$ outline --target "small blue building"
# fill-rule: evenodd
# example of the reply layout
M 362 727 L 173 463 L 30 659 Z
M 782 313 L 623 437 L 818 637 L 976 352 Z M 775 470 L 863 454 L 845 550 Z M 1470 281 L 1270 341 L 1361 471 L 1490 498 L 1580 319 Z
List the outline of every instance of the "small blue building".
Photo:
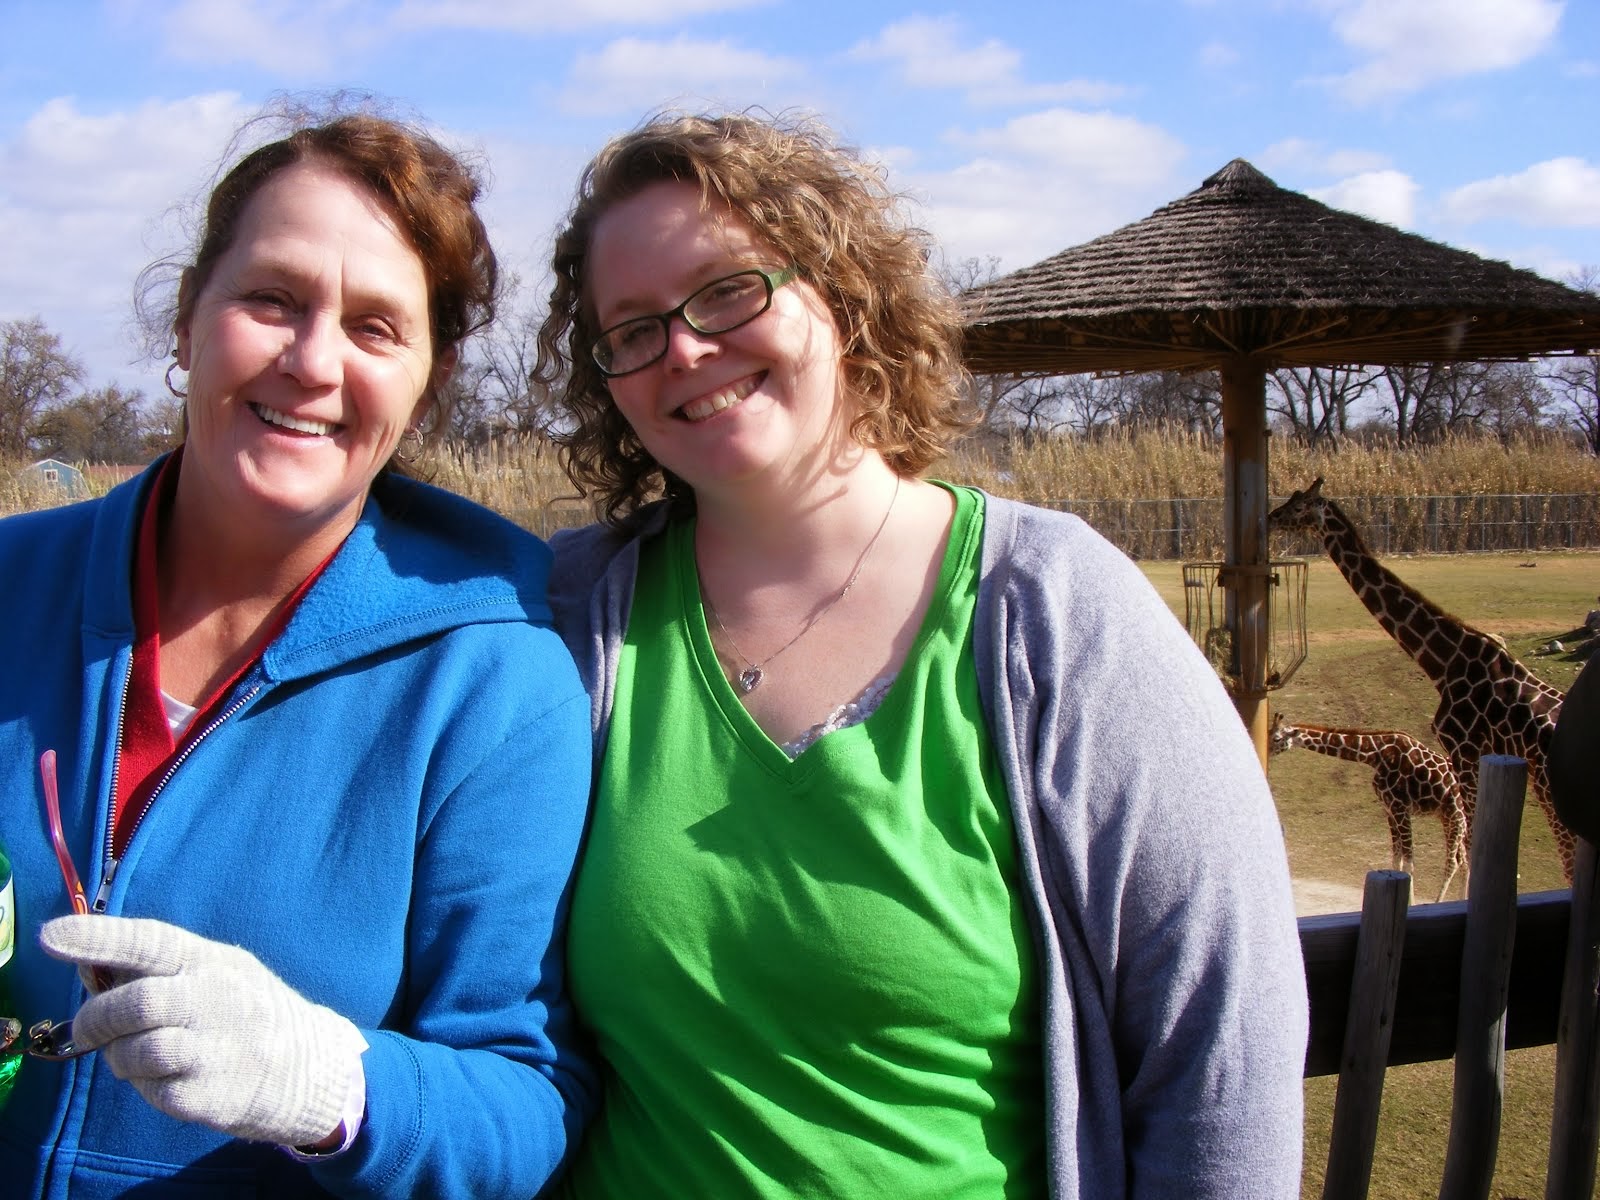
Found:
M 23 469 L 23 476 L 46 486 L 58 488 L 70 497 L 85 497 L 89 495 L 89 489 L 82 471 L 78 468 L 55 459 L 44 459 Z

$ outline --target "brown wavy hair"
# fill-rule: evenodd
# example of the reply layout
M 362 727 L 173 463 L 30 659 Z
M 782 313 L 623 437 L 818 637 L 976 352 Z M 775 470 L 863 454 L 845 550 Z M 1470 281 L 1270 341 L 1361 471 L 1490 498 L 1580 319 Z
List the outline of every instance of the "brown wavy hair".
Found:
M 857 409 L 850 431 L 862 444 L 878 450 L 898 473 L 914 476 L 942 456 L 955 438 L 975 423 L 961 382 L 960 319 L 953 297 L 928 267 L 931 237 L 902 218 L 900 198 L 889 190 L 881 171 L 838 143 L 828 128 L 815 121 L 744 113 L 716 116 L 661 114 L 607 144 L 584 170 L 566 225 L 556 238 L 549 312 L 540 329 L 534 378 L 552 411 L 552 428 L 567 474 L 610 523 L 620 523 L 654 494 L 689 501 L 688 486 L 657 464 L 616 408 L 588 348 L 599 331 L 585 276 L 594 226 L 607 209 L 660 181 L 696 183 L 707 205 L 725 205 L 822 295 L 839 329 L 844 383 Z
M 421 260 L 429 288 L 429 315 L 434 363 L 493 319 L 498 288 L 498 263 L 476 205 L 483 188 L 477 175 L 465 162 L 419 128 L 372 112 L 353 112 L 312 124 L 293 114 L 268 118 L 301 125 L 281 138 L 255 148 L 233 165 L 209 193 L 193 258 L 185 264 L 168 259 L 147 269 L 140 281 L 140 308 L 148 312 L 152 296 L 175 269 L 179 273 L 175 300 L 146 318 L 146 325 L 161 325 L 164 338 L 191 319 L 195 305 L 218 262 L 235 241 L 241 216 L 256 193 L 279 172 L 307 160 L 327 164 L 362 185 L 383 203 Z M 451 389 L 431 375 L 425 396 L 432 409 L 426 436 L 437 439 L 449 426 Z

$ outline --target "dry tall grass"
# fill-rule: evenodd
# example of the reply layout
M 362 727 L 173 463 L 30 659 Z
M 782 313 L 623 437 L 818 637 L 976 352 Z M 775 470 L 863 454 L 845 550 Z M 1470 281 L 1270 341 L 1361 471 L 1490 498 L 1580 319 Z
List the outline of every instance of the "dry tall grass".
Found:
M 1337 451 L 1315 450 L 1276 438 L 1271 441 L 1269 483 L 1273 495 L 1284 495 L 1323 475 L 1328 494 L 1341 497 L 1600 493 L 1600 461 L 1569 440 L 1537 434 L 1505 444 L 1489 438 L 1459 438 L 1423 448 L 1347 445 Z M 933 468 L 931 475 L 1033 502 L 1220 497 L 1222 484 L 1220 443 L 1189 433 L 1114 434 L 1094 440 L 1064 438 L 970 440 Z M 421 463 L 421 475 L 479 502 L 540 533 L 590 519 L 589 510 L 562 473 L 552 445 L 532 437 L 475 450 L 443 449 Z M 18 477 L 19 464 L 0 464 L 0 515 L 61 502 L 60 495 Z
M 1286 495 L 1322 475 L 1328 494 L 1342 497 L 1593 493 L 1600 490 L 1600 461 L 1569 440 L 1549 435 L 1532 435 L 1504 444 L 1491 438 L 1457 438 L 1425 447 L 1346 445 L 1332 452 L 1273 437 L 1269 447 L 1269 485 L 1273 495 Z M 1180 433 L 1119 433 L 1091 441 L 1065 438 L 968 443 L 935 471 L 955 481 L 977 483 L 999 493 L 1034 502 L 1100 499 L 1127 500 L 1222 496 L 1222 447 L 1216 440 Z
M 593 518 L 589 504 L 580 498 L 560 467 L 554 446 L 544 439 L 530 438 L 492 444 L 481 449 L 447 448 L 433 451 L 417 466 L 417 475 L 486 506 L 544 537 L 556 528 L 589 523 Z
M 75 498 L 57 485 L 45 482 L 42 477 L 29 473 L 24 469 L 27 464 L 0 461 L 0 516 L 56 506 Z

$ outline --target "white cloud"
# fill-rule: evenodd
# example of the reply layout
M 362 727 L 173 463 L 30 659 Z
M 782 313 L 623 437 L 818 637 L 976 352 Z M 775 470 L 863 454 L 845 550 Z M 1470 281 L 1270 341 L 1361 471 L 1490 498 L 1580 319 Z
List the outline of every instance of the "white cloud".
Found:
M 69 240 L 47 249 L 48 227 L 70 211 L 84 216 L 106 231 L 87 257 L 93 262 L 108 251 L 114 259 L 140 255 L 141 237 L 123 238 L 122 233 L 134 231 L 195 196 L 233 134 L 251 112 L 234 93 L 215 93 L 172 102 L 149 101 L 134 109 L 100 115 L 85 114 L 69 96 L 48 101 L 25 122 L 15 140 L 0 145 L 0 196 L 38 221 L 42 226 L 6 242 L 12 251 L 28 245 L 45 252 L 48 258 L 76 260 L 85 248 Z M 14 252 L 0 258 L 1 271 Z
M 1090 80 L 1072 80 L 1056 83 L 1029 84 L 1017 82 L 974 88 L 967 93 L 967 100 L 975 106 L 990 107 L 1041 104 L 1101 104 L 1130 94 L 1132 90 L 1125 86 Z
M 917 148 L 903 145 L 869 145 L 860 147 L 860 153 L 864 159 L 877 164 L 890 174 L 897 174 L 915 169 L 921 160 L 922 154 Z
M 1102 103 L 1127 93 L 1127 87 L 1089 80 L 1029 84 L 1021 79 L 1021 55 L 1016 49 L 993 37 L 980 42 L 968 34 L 958 18 L 916 16 L 884 27 L 876 36 L 861 41 L 851 48 L 846 57 L 861 62 L 887 62 L 893 65 L 901 82 L 915 88 L 965 90 L 969 101 L 980 106 L 1052 103 Z
M 655 0 L 449 0 L 403 0 L 395 15 L 396 24 L 408 28 L 445 28 L 528 33 L 624 25 L 656 25 L 680 23 L 694 16 L 742 10 L 763 5 L 767 0 Z
M 482 147 L 491 167 L 491 179 L 480 208 L 503 271 L 515 276 L 521 283 L 524 301 L 536 298 L 542 301 L 549 291 L 547 277 L 554 232 L 571 204 L 574 186 L 591 153 L 589 148 L 500 137 L 489 139 Z
M 1503 218 L 1536 227 L 1600 227 L 1600 167 L 1576 157 L 1563 157 L 1540 162 L 1515 175 L 1502 175 L 1471 183 L 1445 194 L 1441 207 L 1447 220 L 1464 223 Z
M 959 147 L 1035 161 L 1055 168 L 1083 171 L 1105 185 L 1138 186 L 1170 177 L 1171 169 L 1184 153 L 1181 144 L 1165 131 L 1132 118 L 1105 112 L 1086 112 L 1057 108 L 1017 117 L 998 127 L 971 132 L 953 131 L 946 139 Z
M 963 36 L 961 23 L 954 17 L 916 17 L 887 26 L 875 37 L 861 41 L 849 51 L 851 57 L 864 60 L 886 60 L 898 63 L 901 80 L 913 86 L 968 88 L 1005 82 L 1017 76 L 1022 56 L 1015 50 L 994 38 L 976 45 Z
M 290 79 L 313 79 L 344 65 L 345 56 L 371 46 L 388 21 L 372 4 L 351 0 L 325 0 L 314 7 L 285 0 L 181 0 L 161 18 L 166 52 L 180 61 L 213 65 L 245 63 Z
M 52 99 L 33 113 L 9 141 L 0 142 L 0 241 L 8 250 L 0 259 L 0 295 L 6 315 L 38 315 L 70 345 L 99 346 L 101 357 L 89 364 L 91 379 L 121 378 L 150 391 L 149 380 L 129 375 L 136 348 L 128 332 L 134 279 L 148 262 L 183 246 L 177 208 L 199 197 L 231 135 L 250 112 L 236 94 L 218 93 L 101 114 L 86 113 L 72 97 Z
M 770 0 L 675 0 L 670 5 L 651 0 L 324 0 L 312 5 L 298 0 L 106 0 L 109 14 L 128 27 L 162 29 L 165 51 L 180 62 L 212 65 L 247 64 L 291 81 L 308 81 L 349 74 L 352 60 L 365 61 L 397 34 L 450 30 L 536 34 L 621 26 L 641 27 L 677 23 L 692 17 L 758 7 Z
M 1199 61 L 1205 69 L 1215 71 L 1230 68 L 1240 61 L 1241 56 L 1235 48 L 1223 42 L 1214 40 L 1208 42 L 1199 49 Z
M 1320 142 L 1299 138 L 1286 138 L 1271 145 L 1252 163 L 1269 175 L 1279 171 L 1289 171 L 1339 176 L 1384 170 L 1390 166 L 1389 156 L 1377 152 L 1348 149 L 1329 150 Z
M 1503 248 L 1471 248 L 1481 256 L 1506 261 L 1516 266 L 1533 271 L 1555 281 L 1573 285 L 1575 279 L 1594 269 L 1596 265 L 1592 258 L 1587 263 L 1574 258 L 1567 252 L 1545 244 L 1533 244 Z
M 612 42 L 597 53 L 578 55 L 559 100 L 564 111 L 589 115 L 638 114 L 670 103 L 691 107 L 720 106 L 743 107 L 756 102 L 771 108 L 782 107 L 784 89 L 805 75 L 800 63 L 739 47 L 729 40 L 707 41 L 681 36 L 665 42 L 626 37 Z
M 972 155 L 965 163 L 945 172 L 908 172 L 896 181 L 925 197 L 926 221 L 950 259 L 999 256 L 1002 271 L 1017 269 L 1137 219 L 1198 185 L 1200 179 L 1182 180 L 1179 171 L 1186 153 L 1182 144 L 1162 130 L 1127 117 L 1056 109 L 1031 114 L 988 129 L 952 132 L 945 140 Z
M 1562 15 L 1564 0 L 1335 0 L 1332 7 L 1332 32 L 1367 61 L 1346 74 L 1323 80 L 1351 102 L 1366 103 L 1412 92 L 1442 80 L 1509 68 L 1528 60 L 1551 45 Z
M 1328 187 L 1308 190 L 1307 194 L 1333 207 L 1356 213 L 1404 229 L 1413 229 L 1419 185 L 1403 172 L 1389 169 L 1364 172 L 1342 180 Z

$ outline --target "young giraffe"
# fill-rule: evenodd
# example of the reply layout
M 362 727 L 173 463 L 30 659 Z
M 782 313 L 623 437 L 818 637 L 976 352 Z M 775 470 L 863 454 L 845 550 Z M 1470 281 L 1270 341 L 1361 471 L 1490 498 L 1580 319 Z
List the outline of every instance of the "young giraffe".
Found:
M 1457 870 L 1464 872 L 1463 897 L 1468 887 L 1470 832 L 1467 811 L 1451 760 L 1404 732 L 1333 728 L 1286 721 L 1276 714 L 1270 731 L 1269 752 L 1274 755 L 1296 746 L 1373 767 L 1372 785 L 1388 820 L 1392 867 L 1412 874 L 1414 865 L 1412 818 L 1416 815 L 1437 815 L 1443 826 L 1447 851 L 1446 873 L 1437 897 L 1442 902 Z
M 1269 529 L 1318 533 L 1332 559 L 1368 610 L 1431 679 L 1441 699 L 1432 726 L 1454 765 L 1470 824 L 1476 800 L 1479 756 L 1486 754 L 1518 755 L 1527 761 L 1531 788 L 1554 833 L 1564 877 L 1571 884 L 1575 836 L 1558 818 L 1550 797 L 1544 764 L 1564 695 L 1537 678 L 1505 650 L 1497 640 L 1445 612 L 1377 562 L 1345 513 L 1322 493 L 1320 476 L 1305 491 L 1298 491 L 1268 516 Z

